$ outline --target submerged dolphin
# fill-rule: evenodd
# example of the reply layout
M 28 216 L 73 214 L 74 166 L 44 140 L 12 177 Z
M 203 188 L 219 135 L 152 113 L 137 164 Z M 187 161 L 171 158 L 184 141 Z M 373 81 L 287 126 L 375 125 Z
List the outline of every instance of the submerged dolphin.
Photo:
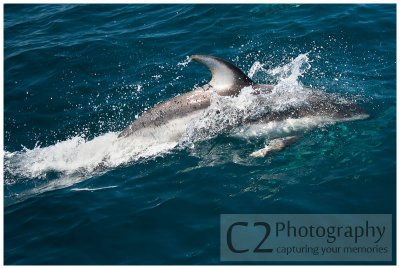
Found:
M 144 113 L 136 120 L 119 134 L 119 137 L 126 137 L 134 135 L 139 135 L 143 136 L 154 135 L 155 132 L 162 133 L 172 128 L 175 136 L 169 139 L 178 139 L 184 132 L 188 123 L 197 117 L 209 106 L 212 93 L 215 92 L 221 96 L 237 96 L 243 88 L 251 86 L 255 94 L 272 90 L 274 86 L 263 84 L 256 84 L 236 66 L 229 62 L 216 57 L 203 55 L 194 55 L 189 58 L 203 64 L 211 71 L 212 77 L 208 83 L 189 92 L 160 103 Z M 295 119 L 312 116 L 325 117 L 333 121 L 362 119 L 368 117 L 362 108 L 352 103 L 344 102 L 340 102 L 331 96 L 316 92 L 308 98 L 307 102 L 300 106 L 292 107 L 282 111 L 272 111 L 257 119 L 257 123 L 266 123 L 274 121 L 282 121 L 288 119 Z M 264 156 L 270 152 L 281 149 L 295 141 L 294 137 L 288 137 L 271 142 L 261 153 L 253 153 L 252 156 Z

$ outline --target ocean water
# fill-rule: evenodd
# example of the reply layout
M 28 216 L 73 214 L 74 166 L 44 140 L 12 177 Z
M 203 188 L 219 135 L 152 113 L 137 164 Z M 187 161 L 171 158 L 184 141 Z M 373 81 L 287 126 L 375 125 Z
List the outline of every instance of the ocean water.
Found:
M 7 5 L 4 11 L 4 264 L 220 264 L 219 226 L 220 214 L 233 213 L 358 213 L 376 213 L 395 214 L 396 206 L 396 5 L 240 5 L 236 4 L 202 5 Z M 152 106 L 207 82 L 210 77 L 208 70 L 187 58 L 193 54 L 213 55 L 231 61 L 257 82 L 275 84 L 275 102 L 257 107 L 245 89 L 237 98 L 212 97 L 212 108 L 190 124 L 178 144 L 156 138 L 118 140 L 118 133 Z M 232 135 L 230 127 L 237 127 L 234 119 L 302 103 L 311 89 L 359 104 L 370 115 L 369 119 L 331 124 L 287 122 L 269 125 L 256 136 Z M 269 139 L 293 133 L 300 135 L 301 139 L 284 150 L 261 158 L 249 157 L 251 153 L 263 147 Z M 218 115 L 211 113 L 216 107 L 223 112 Z

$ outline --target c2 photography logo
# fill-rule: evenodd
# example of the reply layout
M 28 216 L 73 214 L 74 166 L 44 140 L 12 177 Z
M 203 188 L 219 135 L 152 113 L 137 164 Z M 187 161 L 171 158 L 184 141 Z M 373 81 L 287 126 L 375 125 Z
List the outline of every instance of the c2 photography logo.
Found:
M 387 214 L 270 214 L 222 214 L 221 219 L 221 261 L 323 261 L 328 262 L 361 261 L 392 262 L 392 215 Z

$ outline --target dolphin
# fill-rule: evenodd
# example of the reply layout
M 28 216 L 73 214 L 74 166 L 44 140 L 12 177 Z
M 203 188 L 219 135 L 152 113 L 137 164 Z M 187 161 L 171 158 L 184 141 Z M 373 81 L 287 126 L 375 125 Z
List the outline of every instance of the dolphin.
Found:
M 257 84 L 250 79 L 245 73 L 233 64 L 225 60 L 213 56 L 201 55 L 193 55 L 189 58 L 206 66 L 210 71 L 212 75 L 211 80 L 206 84 L 191 91 L 160 103 L 145 112 L 129 126 L 120 133 L 118 137 L 141 136 L 155 136 L 157 133 L 162 136 L 166 132 L 173 130 L 173 135 L 169 136 L 167 140 L 179 140 L 179 137 L 183 135 L 189 123 L 201 115 L 201 113 L 210 106 L 212 93 L 216 93 L 221 96 L 237 96 L 244 87 L 251 87 L 254 95 L 271 91 L 274 87 L 273 85 L 263 84 Z M 369 115 L 360 107 L 353 103 L 345 102 L 341 102 L 331 96 L 315 91 L 303 105 L 293 107 L 283 110 L 272 111 L 255 120 L 258 125 L 259 124 L 282 121 L 288 119 L 296 119 L 313 116 L 324 117 L 332 121 L 342 121 L 364 119 Z M 250 155 L 256 157 L 264 156 L 272 152 L 282 149 L 296 141 L 298 137 L 289 137 L 271 141 L 265 148 Z M 251 124 L 254 123 L 250 121 L 243 124 Z

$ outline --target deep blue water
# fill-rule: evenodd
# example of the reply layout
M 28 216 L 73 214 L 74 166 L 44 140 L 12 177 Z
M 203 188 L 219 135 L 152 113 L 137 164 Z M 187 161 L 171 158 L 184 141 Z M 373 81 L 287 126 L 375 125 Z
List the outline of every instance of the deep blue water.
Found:
M 6 153 L 4 176 L 4 264 L 219 264 L 219 218 L 222 213 L 378 213 L 395 214 L 396 184 L 396 9 L 395 5 L 8 5 L 4 9 L 4 145 Z M 210 76 L 206 68 L 186 61 L 191 54 L 208 54 L 230 60 L 247 73 L 257 61 L 265 67 L 252 78 L 259 83 L 277 82 L 265 71 L 292 63 L 296 57 L 307 55 L 310 68 L 297 78 L 303 85 L 352 98 L 372 116 L 366 120 L 339 123 L 302 132 L 301 140 L 285 150 L 260 159 L 249 158 L 249 154 L 263 146 L 265 141 L 261 139 L 250 140 L 223 135 L 195 143 L 193 148 L 179 148 L 126 162 L 117 152 L 107 148 L 115 133 L 120 131 L 147 108 L 206 82 Z M 101 158 L 111 155 L 118 160 L 102 169 L 94 169 L 97 154 Z M 97 141 L 94 145 L 84 142 Z

